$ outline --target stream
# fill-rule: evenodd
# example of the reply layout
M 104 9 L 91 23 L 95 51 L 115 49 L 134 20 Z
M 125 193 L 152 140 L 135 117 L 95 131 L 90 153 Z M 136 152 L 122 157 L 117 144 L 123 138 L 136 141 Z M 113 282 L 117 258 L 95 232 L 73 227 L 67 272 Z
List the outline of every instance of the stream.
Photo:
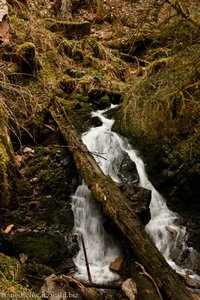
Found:
M 139 177 L 139 186 L 143 187 L 151 191 L 151 201 L 150 205 L 151 219 L 146 226 L 146 230 L 153 240 L 156 245 L 172 268 L 182 275 L 188 273 L 193 277 L 197 276 L 191 270 L 182 267 L 176 264 L 171 257 L 176 257 L 176 262 L 185 250 L 192 254 L 194 250 L 186 246 L 186 228 L 183 226 L 176 225 L 177 215 L 168 208 L 164 199 L 155 189 L 149 180 L 145 171 L 144 163 L 132 146 L 128 143 L 127 139 L 116 133 L 111 131 L 114 121 L 105 117 L 104 113 L 110 109 L 100 110 L 92 113 L 92 117 L 97 117 L 102 121 L 102 125 L 98 127 L 93 127 L 88 131 L 82 135 L 82 140 L 93 154 L 96 161 L 106 175 L 110 175 L 117 184 L 120 184 L 119 171 L 124 155 L 127 154 L 131 160 L 135 163 Z M 97 205 L 83 180 L 82 183 L 77 189 L 72 197 L 72 207 L 75 221 L 74 232 L 83 237 L 87 253 L 92 279 L 94 283 L 103 283 L 118 280 L 118 275 L 109 270 L 109 265 L 120 255 L 120 251 L 116 241 L 104 230 L 103 223 L 104 219 Z M 74 260 L 77 270 L 76 277 L 87 280 L 88 276 L 86 267 L 81 238 L 79 238 L 80 251 Z M 111 108 L 115 107 L 112 104 Z

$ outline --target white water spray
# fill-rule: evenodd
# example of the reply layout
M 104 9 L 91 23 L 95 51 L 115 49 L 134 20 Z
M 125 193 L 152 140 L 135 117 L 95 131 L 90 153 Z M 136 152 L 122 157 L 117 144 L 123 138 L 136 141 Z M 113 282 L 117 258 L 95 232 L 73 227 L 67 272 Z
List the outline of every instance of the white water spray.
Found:
M 189 269 L 184 269 L 177 265 L 170 257 L 171 253 L 179 246 L 179 250 L 176 255 L 180 255 L 187 248 L 190 252 L 192 249 L 187 247 L 185 242 L 186 238 L 186 228 L 182 226 L 178 226 L 174 223 L 178 216 L 168 209 L 164 199 L 155 189 L 149 180 L 146 174 L 144 164 L 135 151 L 127 141 L 126 139 L 118 134 L 111 131 L 114 120 L 110 120 L 102 115 L 107 110 L 100 110 L 91 114 L 100 118 L 103 124 L 99 127 L 92 128 L 81 137 L 83 141 L 91 152 L 100 154 L 94 157 L 104 173 L 111 176 L 116 183 L 121 183 L 118 175 L 121 163 L 126 152 L 130 159 L 135 162 L 140 181 L 140 186 L 150 190 L 152 195 L 150 204 L 151 218 L 150 222 L 146 226 L 146 231 L 150 234 L 156 245 L 170 265 L 179 273 L 184 274 Z M 72 208 L 74 213 L 75 223 L 75 232 L 80 232 L 83 236 L 86 247 L 93 281 L 101 283 L 116 280 L 118 276 L 109 271 L 109 264 L 120 254 L 119 250 L 113 240 L 105 231 L 103 227 L 103 220 L 98 208 L 91 195 L 91 193 L 83 181 L 72 198 Z M 76 275 L 83 279 L 87 279 L 87 273 L 84 259 L 83 250 L 80 250 L 75 260 L 78 271 Z M 170 233 L 166 228 L 170 228 L 175 234 Z
M 74 213 L 75 225 L 74 229 L 76 233 L 81 233 L 85 243 L 90 269 L 93 282 L 97 282 L 100 283 L 118 280 L 118 276 L 110 271 L 109 268 L 110 263 L 116 259 L 120 254 L 119 250 L 112 238 L 104 229 L 103 224 L 103 218 L 97 205 L 92 196 L 90 191 L 83 181 L 81 185 L 77 189 L 75 194 L 72 198 L 72 209 Z M 99 154 L 99 156 L 94 156 L 104 173 L 111 176 L 115 181 L 119 182 L 117 175 L 120 157 L 119 153 L 116 153 L 117 142 L 110 131 L 114 122 L 113 120 L 109 120 L 102 116 L 103 111 L 99 113 L 103 122 L 102 126 L 90 129 L 87 133 L 83 134 L 82 139 L 90 151 Z M 80 240 L 80 251 L 75 259 L 75 263 L 78 270 L 77 276 L 84 279 L 88 278 L 84 257 L 83 248 Z

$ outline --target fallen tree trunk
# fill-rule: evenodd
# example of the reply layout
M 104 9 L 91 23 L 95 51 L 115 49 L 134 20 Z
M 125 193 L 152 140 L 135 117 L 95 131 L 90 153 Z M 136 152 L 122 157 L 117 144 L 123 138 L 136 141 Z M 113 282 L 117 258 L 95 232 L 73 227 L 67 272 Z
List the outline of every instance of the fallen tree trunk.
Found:
M 158 250 L 144 229 L 144 227 L 141 223 L 136 214 L 130 206 L 128 200 L 121 192 L 119 188 L 113 180 L 108 176 L 104 175 L 91 154 L 81 140 L 68 116 L 60 104 L 56 103 L 49 110 L 70 150 L 74 158 L 78 170 L 97 201 L 101 203 L 102 208 L 105 214 L 109 216 L 113 221 L 116 227 L 129 243 L 134 252 L 136 260 L 141 263 L 157 284 L 164 299 L 177 300 L 188 300 L 192 298 L 189 292 L 181 281 L 176 273 L 168 264 L 162 255 Z

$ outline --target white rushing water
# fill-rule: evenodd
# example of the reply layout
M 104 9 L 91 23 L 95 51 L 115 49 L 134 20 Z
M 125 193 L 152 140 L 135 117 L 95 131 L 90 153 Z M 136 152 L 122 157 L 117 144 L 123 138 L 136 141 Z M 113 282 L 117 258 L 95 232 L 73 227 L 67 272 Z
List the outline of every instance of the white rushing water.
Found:
M 118 276 L 109 270 L 110 263 L 116 259 L 120 254 L 119 250 L 112 238 L 104 229 L 103 224 L 103 218 L 97 205 L 92 196 L 90 191 L 83 181 L 81 185 L 77 189 L 75 194 L 72 198 L 72 209 L 74 213 L 75 225 L 74 231 L 82 234 L 84 241 L 87 253 L 90 269 L 92 280 L 99 283 L 113 281 L 118 279 Z M 99 153 L 99 156 L 93 156 L 96 160 L 105 174 L 109 174 L 115 181 L 119 182 L 117 175 L 117 169 L 119 157 L 116 152 L 117 143 L 110 132 L 112 126 L 114 122 L 113 120 L 109 120 L 102 116 L 102 112 L 99 113 L 104 124 L 100 127 L 92 128 L 86 133 L 81 138 L 91 152 Z M 82 244 L 80 239 L 80 250 L 74 261 L 78 271 L 77 276 L 84 279 L 88 279 Z
M 180 267 L 169 257 L 174 250 L 176 251 L 176 259 L 186 249 L 186 231 L 185 227 L 178 226 L 174 223 L 178 215 L 170 211 L 161 195 L 155 189 L 149 180 L 145 171 L 144 163 L 126 139 L 118 134 L 111 131 L 114 120 L 107 119 L 103 114 L 106 110 L 103 110 L 92 113 L 93 117 L 96 116 L 100 118 L 102 122 L 102 126 L 92 128 L 81 137 L 83 141 L 91 152 L 100 154 L 93 156 L 104 173 L 111 176 L 119 184 L 121 179 L 118 176 L 120 165 L 126 152 L 133 162 L 135 162 L 140 181 L 140 186 L 152 191 L 151 192 L 151 201 L 150 206 L 151 218 L 150 222 L 146 225 L 146 231 L 150 234 L 156 245 L 170 265 L 179 273 L 184 274 L 188 270 Z M 120 255 L 120 251 L 111 237 L 104 229 L 102 216 L 87 186 L 83 181 L 72 198 L 72 208 L 74 213 L 75 223 L 74 231 L 83 235 L 86 248 L 93 282 L 101 283 L 116 280 L 119 276 L 109 271 L 109 265 L 116 257 Z M 74 261 L 78 270 L 76 275 L 84 279 L 88 278 L 81 242 L 80 243 L 80 250 Z M 190 252 L 192 249 L 187 248 Z M 178 246 L 179 250 L 175 250 Z

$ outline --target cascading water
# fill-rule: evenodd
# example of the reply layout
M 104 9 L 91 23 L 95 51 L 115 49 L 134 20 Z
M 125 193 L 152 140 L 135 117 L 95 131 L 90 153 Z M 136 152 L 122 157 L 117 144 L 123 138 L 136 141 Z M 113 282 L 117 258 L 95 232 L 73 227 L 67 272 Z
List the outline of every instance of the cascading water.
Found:
M 111 131 L 114 120 L 107 119 L 103 114 L 107 109 L 92 113 L 92 117 L 97 116 L 102 122 L 102 126 L 92 128 L 81 137 L 83 141 L 91 152 L 100 154 L 93 156 L 104 173 L 111 176 L 116 183 L 120 183 L 120 178 L 118 177 L 119 169 L 125 153 L 126 153 L 133 162 L 135 162 L 140 181 L 140 186 L 145 188 L 151 190 L 151 202 L 150 204 L 151 218 L 150 222 L 146 225 L 146 230 L 150 235 L 158 248 L 171 266 L 179 273 L 184 274 L 188 270 L 182 268 L 172 261 L 170 257 L 174 249 L 176 249 L 177 243 L 182 247 L 178 252 L 179 256 L 186 247 L 186 231 L 185 227 L 174 225 L 178 215 L 169 210 L 163 198 L 155 189 L 149 180 L 146 174 L 144 164 L 135 151 L 127 141 L 126 139 L 118 134 Z M 103 220 L 96 204 L 91 195 L 91 193 L 83 181 L 72 198 L 72 208 L 74 213 L 75 223 L 74 231 L 78 233 L 81 233 L 84 239 L 87 251 L 93 282 L 106 282 L 116 280 L 118 276 L 109 271 L 109 265 L 120 253 L 120 252 L 113 240 L 105 231 L 103 227 Z M 87 279 L 87 273 L 82 249 L 74 260 L 78 270 L 77 276 L 82 278 Z M 175 233 L 173 235 L 165 229 L 168 228 Z M 193 249 L 186 248 L 190 251 Z M 80 250 L 82 248 L 80 243 Z
M 74 230 L 78 233 L 82 234 L 84 240 L 91 272 L 92 280 L 99 283 L 112 281 L 118 279 L 118 275 L 112 273 L 109 269 L 109 264 L 117 258 L 120 254 L 120 252 L 111 236 L 106 233 L 103 226 L 103 219 L 90 191 L 83 181 L 81 185 L 77 189 L 75 194 L 72 198 L 72 209 L 74 213 L 75 225 Z M 117 146 L 117 142 L 110 131 L 114 122 L 113 120 L 109 120 L 102 116 L 103 111 L 99 113 L 103 122 L 101 127 L 92 128 L 82 136 L 83 141 L 91 152 L 98 153 L 100 154 L 94 157 L 105 174 L 110 175 L 115 181 L 119 182 L 119 178 L 117 176 L 120 157 L 119 153 L 116 155 L 115 151 Z M 88 278 L 82 245 L 80 239 L 80 250 L 75 260 L 78 271 L 77 276 L 84 279 Z
M 190 270 L 179 266 L 171 259 L 171 255 L 176 257 L 176 261 L 186 248 L 190 253 L 194 252 L 193 248 L 187 247 L 186 242 L 187 236 L 185 227 L 176 225 L 175 222 L 178 218 L 178 216 L 168 208 L 163 198 L 156 190 L 148 179 L 143 161 L 141 159 L 137 154 L 137 153 L 127 141 L 124 137 L 120 136 L 119 134 L 113 133 L 113 134 L 118 142 L 118 147 L 120 147 L 124 152 L 128 154 L 129 158 L 135 163 L 140 180 L 139 185 L 144 188 L 151 190 L 151 198 L 150 207 L 151 219 L 145 228 L 153 240 L 156 246 L 163 255 L 171 267 L 175 269 L 179 274 L 185 275 L 188 271 L 190 276 L 194 275 L 195 277 L 199 279 L 197 275 Z M 175 251 L 177 255 L 173 255 Z

